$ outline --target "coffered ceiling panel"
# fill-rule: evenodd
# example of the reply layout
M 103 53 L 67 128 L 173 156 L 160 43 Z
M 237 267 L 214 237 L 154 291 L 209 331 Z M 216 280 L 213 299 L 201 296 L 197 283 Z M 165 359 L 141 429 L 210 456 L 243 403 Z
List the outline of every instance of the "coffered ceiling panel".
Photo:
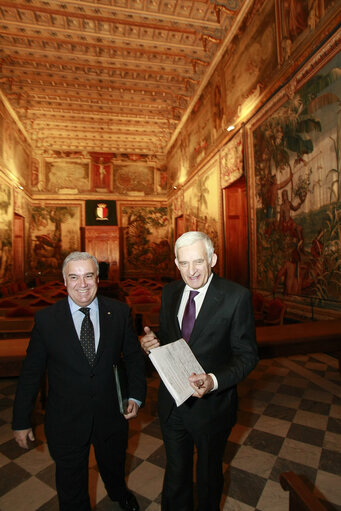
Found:
M 67 1 L 17 0 L 0 1 L 0 89 L 25 129 L 37 152 L 48 149 L 64 151 L 72 150 L 154 154 L 165 154 L 213 71 L 222 50 L 241 22 L 250 0 L 75 0 Z

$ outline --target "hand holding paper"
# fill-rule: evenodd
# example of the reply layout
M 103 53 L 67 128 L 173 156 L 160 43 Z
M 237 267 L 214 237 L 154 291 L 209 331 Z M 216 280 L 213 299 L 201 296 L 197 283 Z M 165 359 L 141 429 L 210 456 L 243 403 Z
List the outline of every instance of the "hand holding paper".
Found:
M 196 359 L 187 342 L 183 338 L 172 343 L 152 349 L 149 355 L 150 359 L 157 370 L 165 385 L 173 397 L 178 407 L 191 396 L 201 397 L 205 392 L 204 388 L 200 394 L 200 389 L 195 385 L 195 381 L 201 379 L 206 381 L 206 375 L 204 370 Z M 193 388 L 189 380 L 189 377 L 193 377 Z
M 193 373 L 189 378 L 190 383 L 193 389 L 194 389 L 193 396 L 199 398 L 203 397 L 205 394 L 210 392 L 214 387 L 214 383 L 212 378 L 210 374 L 197 374 Z

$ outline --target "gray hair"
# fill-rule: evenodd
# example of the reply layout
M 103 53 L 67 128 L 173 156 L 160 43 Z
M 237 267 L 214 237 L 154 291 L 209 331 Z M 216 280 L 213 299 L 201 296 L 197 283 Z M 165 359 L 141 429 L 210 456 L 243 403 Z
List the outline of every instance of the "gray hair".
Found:
M 183 234 L 176 240 L 174 250 L 176 259 L 177 257 L 177 253 L 179 248 L 191 245 L 198 241 L 203 241 L 205 246 L 208 259 L 210 262 L 214 252 L 214 247 L 212 241 L 208 235 L 202 232 L 198 231 L 190 231 Z
M 67 264 L 72 261 L 86 260 L 90 259 L 95 263 L 97 272 L 97 277 L 99 274 L 99 267 L 97 259 L 93 256 L 91 255 L 87 252 L 74 251 L 69 254 L 64 260 L 62 267 L 62 273 L 65 280 L 65 269 Z

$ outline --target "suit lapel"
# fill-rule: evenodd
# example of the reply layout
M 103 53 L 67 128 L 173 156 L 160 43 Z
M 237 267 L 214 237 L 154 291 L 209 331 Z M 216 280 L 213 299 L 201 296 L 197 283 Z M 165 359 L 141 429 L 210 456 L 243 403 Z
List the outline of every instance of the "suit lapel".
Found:
M 65 299 L 59 302 L 60 306 L 57 310 L 56 314 L 57 324 L 62 326 L 63 334 L 63 338 L 66 342 L 66 348 L 72 350 L 77 356 L 78 359 L 80 355 L 86 360 L 87 360 L 80 343 L 74 324 L 67 297 Z
M 183 292 L 185 286 L 184 282 L 181 282 L 181 286 L 177 289 L 176 289 L 172 298 L 170 301 L 170 305 L 169 316 L 170 318 L 174 318 L 174 321 L 175 335 L 177 339 L 181 338 L 181 328 L 179 324 L 178 318 L 177 316 L 180 305 Z
M 111 319 L 112 311 L 108 309 L 103 301 L 102 301 L 100 296 L 98 296 L 99 321 L 100 331 L 100 337 L 96 356 L 95 363 L 100 358 L 103 353 L 105 349 L 106 341 L 111 338 L 113 332 L 111 332 L 111 337 L 110 334 L 109 327 L 109 323 L 108 319 Z

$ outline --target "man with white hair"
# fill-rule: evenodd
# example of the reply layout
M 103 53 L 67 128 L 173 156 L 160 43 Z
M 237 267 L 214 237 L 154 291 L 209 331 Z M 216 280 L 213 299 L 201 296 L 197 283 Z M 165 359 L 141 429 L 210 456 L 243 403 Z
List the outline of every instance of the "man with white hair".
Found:
M 212 272 L 217 260 L 211 239 L 202 232 L 190 231 L 178 238 L 175 245 L 175 263 L 183 279 L 166 284 L 163 289 L 160 316 L 160 328 L 157 335 L 145 326 L 145 334 L 141 339 L 141 345 L 147 353 L 155 347 L 173 342 L 182 337 L 186 340 L 205 372 L 188 376 L 194 394 L 178 408 L 162 381 L 159 388 L 158 409 L 167 458 L 161 506 L 162 511 L 193 511 L 193 463 L 194 447 L 197 452 L 196 476 L 198 501 L 198 511 L 219 511 L 223 485 L 222 462 L 227 439 L 236 420 L 237 406 L 237 384 L 244 379 L 255 366 L 258 359 L 251 295 L 247 289 Z

